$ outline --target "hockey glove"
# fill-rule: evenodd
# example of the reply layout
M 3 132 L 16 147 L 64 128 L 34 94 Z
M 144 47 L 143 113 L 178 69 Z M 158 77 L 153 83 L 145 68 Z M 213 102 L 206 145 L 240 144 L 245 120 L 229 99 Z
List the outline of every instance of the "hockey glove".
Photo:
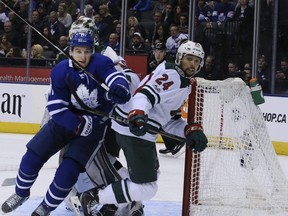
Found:
M 193 149 L 194 152 L 199 152 L 203 151 L 206 147 L 208 142 L 206 135 L 203 133 L 203 129 L 201 125 L 196 123 L 188 125 L 186 125 L 185 129 L 186 143 L 189 147 Z
M 130 100 L 131 96 L 129 89 L 124 86 L 124 85 L 121 84 L 111 85 L 109 92 L 108 93 L 108 98 L 114 102 L 115 103 L 119 104 L 123 104 Z
M 148 127 L 147 129 L 147 124 L 146 124 L 148 119 L 147 115 L 145 115 L 144 111 L 140 110 L 133 110 L 129 112 L 128 118 L 129 122 L 129 126 L 130 132 L 137 136 L 142 136 L 146 134 Z
M 91 134 L 92 130 L 93 122 L 93 117 L 85 115 L 81 116 L 77 116 L 79 117 L 81 121 L 77 128 L 76 132 L 74 133 L 77 135 L 83 136 L 87 136 Z

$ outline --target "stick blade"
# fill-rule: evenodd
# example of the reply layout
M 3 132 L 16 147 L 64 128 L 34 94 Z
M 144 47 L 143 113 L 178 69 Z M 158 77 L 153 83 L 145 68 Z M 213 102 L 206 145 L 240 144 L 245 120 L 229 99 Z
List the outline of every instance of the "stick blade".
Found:
M 8 178 L 4 179 L 4 180 L 1 186 L 11 186 L 15 185 L 16 180 L 15 176 L 14 178 Z

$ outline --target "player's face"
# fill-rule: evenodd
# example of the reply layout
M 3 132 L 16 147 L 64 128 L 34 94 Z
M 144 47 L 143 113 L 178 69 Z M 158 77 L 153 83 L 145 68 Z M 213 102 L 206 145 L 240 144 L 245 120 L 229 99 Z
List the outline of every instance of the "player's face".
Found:
M 89 47 L 76 47 L 78 46 L 74 47 L 71 53 L 71 56 L 84 68 L 89 64 L 92 54 L 92 49 Z
M 198 71 L 199 66 L 200 68 L 201 58 L 191 55 L 185 55 L 182 59 L 180 65 L 181 69 L 183 70 L 187 77 L 191 77 L 195 75 Z
M 153 51 L 154 53 L 155 60 L 158 62 L 160 62 L 165 58 L 166 52 L 167 51 L 162 50 L 155 50 Z

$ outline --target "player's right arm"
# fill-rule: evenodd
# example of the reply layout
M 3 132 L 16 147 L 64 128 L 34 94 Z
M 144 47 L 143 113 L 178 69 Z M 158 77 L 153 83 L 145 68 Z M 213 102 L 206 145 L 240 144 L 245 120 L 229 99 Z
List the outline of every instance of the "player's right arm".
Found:
M 64 60 L 53 68 L 51 72 L 50 81 L 50 90 L 48 96 L 47 108 L 51 117 L 55 123 L 62 126 L 73 133 L 77 134 L 79 131 L 79 126 L 85 119 L 71 111 L 71 94 L 68 86 L 66 81 L 67 77 L 66 77 L 69 71 L 68 63 Z

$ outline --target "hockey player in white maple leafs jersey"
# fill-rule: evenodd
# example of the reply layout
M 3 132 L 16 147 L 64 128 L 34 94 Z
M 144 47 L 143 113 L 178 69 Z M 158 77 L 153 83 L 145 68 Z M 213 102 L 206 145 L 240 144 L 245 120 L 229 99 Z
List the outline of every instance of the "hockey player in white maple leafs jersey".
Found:
M 201 125 L 196 122 L 189 125 L 182 119 L 170 120 L 188 97 L 191 91 L 190 80 L 203 66 L 204 53 L 201 45 L 190 41 L 185 41 L 178 49 L 175 64 L 165 63 L 158 66 L 152 74 L 146 76 L 140 83 L 136 92 L 129 102 L 123 106 L 115 108 L 115 113 L 123 117 L 128 117 L 129 121 L 129 126 L 114 122 L 112 123 L 112 127 L 116 132 L 116 140 L 123 150 L 126 158 L 130 178 L 113 183 L 102 189 L 92 189 L 82 194 L 81 199 L 93 199 L 100 204 L 111 203 L 125 203 L 140 200 L 147 200 L 152 198 L 157 192 L 157 181 L 159 173 L 159 166 L 156 147 L 157 134 L 149 132 L 149 128 L 156 130 L 162 128 L 167 132 L 175 134 L 186 138 L 186 144 L 196 152 L 200 152 L 204 150 L 208 142 Z
M 46 194 L 44 199 L 31 215 L 34 216 L 45 216 L 58 207 L 71 190 L 72 186 L 76 183 L 79 173 L 85 171 L 85 166 L 91 155 L 103 139 L 106 123 L 104 119 L 100 116 L 94 115 L 85 111 L 78 102 L 72 93 L 75 90 L 79 97 L 88 107 L 109 113 L 113 107 L 115 103 L 126 103 L 130 98 L 129 86 L 125 75 L 115 69 L 114 64 L 109 58 L 97 53 L 94 54 L 94 40 L 90 33 L 75 33 L 70 43 L 70 54 L 78 63 L 83 68 L 90 72 L 100 82 L 98 83 L 72 62 L 71 59 L 63 60 L 52 69 L 51 74 L 51 89 L 48 97 L 48 101 L 47 105 L 51 118 L 27 144 L 27 151 L 22 158 L 17 176 L 15 192 L 2 205 L 2 210 L 5 214 L 14 210 L 28 199 L 30 195 L 30 189 L 35 181 L 41 168 L 48 159 L 66 145 L 70 144 L 67 149 Z M 108 94 L 99 83 L 105 83 L 109 88 Z

